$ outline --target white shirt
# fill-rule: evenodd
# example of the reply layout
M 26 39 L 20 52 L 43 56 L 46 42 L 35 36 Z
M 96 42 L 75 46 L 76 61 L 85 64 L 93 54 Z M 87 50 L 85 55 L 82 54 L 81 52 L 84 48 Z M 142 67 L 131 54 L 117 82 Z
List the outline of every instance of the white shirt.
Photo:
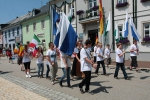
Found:
M 79 51 L 78 48 L 75 48 L 74 50 L 74 54 L 75 52 L 76 54 L 80 52 Z
M 55 49 L 54 51 L 50 49 L 49 48 L 46 54 L 46 56 L 49 56 L 51 61 L 53 62 L 57 62 L 57 54 Z M 49 61 L 46 62 L 49 66 L 50 62 Z
M 64 63 L 63 58 L 66 59 L 67 65 L 68 65 L 68 67 L 71 67 L 70 59 L 67 57 L 67 55 L 60 51 L 60 57 L 61 57 L 61 68 L 65 68 L 66 66 L 65 63 Z M 62 58 L 62 57 L 64 57 Z
M 110 58 L 110 49 L 106 48 L 105 51 L 105 58 Z
M 40 56 L 37 58 L 36 63 L 39 64 L 43 63 L 43 56 L 40 52 Z M 38 55 L 38 54 L 39 53 L 35 54 Z
M 101 48 L 97 48 L 96 55 L 97 53 L 97 61 L 104 61 L 102 60 L 104 59 L 99 56 L 98 57 L 99 53 L 102 57 L 103 55 L 103 49 Z
M 97 48 L 97 46 L 95 46 L 94 49 L 94 56 L 97 56 L 96 52 Z
M 137 45 L 133 44 L 130 46 L 130 50 L 134 50 L 138 49 L 139 51 L 139 47 Z M 130 56 L 137 56 L 137 51 L 133 51 L 135 52 L 130 52 Z
M 88 59 L 91 59 L 90 54 L 90 52 L 87 48 L 86 51 L 83 47 L 80 52 L 80 56 L 81 66 L 81 72 L 86 71 L 92 71 L 92 65 L 85 60 L 86 56 Z
M 116 50 L 116 62 L 119 63 L 123 63 L 123 59 L 124 57 L 123 56 L 119 57 L 120 56 L 118 55 L 123 53 L 122 50 L 121 51 L 118 47 Z
M 27 56 L 27 54 L 30 55 L 30 50 L 28 48 L 27 52 L 24 52 L 23 60 L 22 61 L 23 63 L 30 62 L 31 61 L 30 56 Z

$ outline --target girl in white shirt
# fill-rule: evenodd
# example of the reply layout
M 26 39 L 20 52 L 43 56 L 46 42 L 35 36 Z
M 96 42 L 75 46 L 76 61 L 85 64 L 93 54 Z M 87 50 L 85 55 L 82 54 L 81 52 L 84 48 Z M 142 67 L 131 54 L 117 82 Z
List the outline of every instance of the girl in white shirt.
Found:
M 36 62 L 38 67 L 38 78 L 43 78 L 44 66 L 44 62 L 43 64 L 44 59 L 42 47 L 40 45 L 38 48 L 38 52 L 36 54 L 36 58 L 37 58 Z M 41 75 L 40 72 L 40 70 L 41 71 Z M 42 69 L 43 70 L 41 70 L 41 69 Z
M 22 63 L 23 62 L 25 69 L 26 77 L 27 77 L 31 78 L 30 71 L 30 66 L 31 58 L 30 60 L 31 55 L 30 57 L 30 51 L 27 44 L 26 46 L 25 44 L 24 48 L 23 57 Z

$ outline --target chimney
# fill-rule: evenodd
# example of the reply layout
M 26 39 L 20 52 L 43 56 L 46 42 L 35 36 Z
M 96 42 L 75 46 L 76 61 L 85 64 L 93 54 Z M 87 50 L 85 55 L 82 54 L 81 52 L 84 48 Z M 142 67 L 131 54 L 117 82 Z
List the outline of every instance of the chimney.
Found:
M 28 13 L 31 13 L 31 11 L 28 11 Z
M 17 15 L 16 20 L 18 17 Z

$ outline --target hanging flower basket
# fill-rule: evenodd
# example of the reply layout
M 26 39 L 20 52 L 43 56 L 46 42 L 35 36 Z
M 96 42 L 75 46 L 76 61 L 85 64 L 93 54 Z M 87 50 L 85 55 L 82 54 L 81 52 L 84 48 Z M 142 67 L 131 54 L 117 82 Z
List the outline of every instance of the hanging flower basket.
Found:
M 141 0 L 141 2 L 145 2 L 150 1 L 150 0 Z
M 91 9 L 94 11 L 98 10 L 99 8 L 99 6 L 95 6 Z
M 80 10 L 76 12 L 78 16 L 79 15 L 80 15 L 84 13 L 84 11 L 82 10 Z
M 116 43 L 128 44 L 130 43 L 128 39 L 129 38 L 122 38 L 115 40 L 118 42 Z
M 150 43 L 150 36 L 146 36 L 143 38 L 143 42 L 148 43 L 146 42 Z
M 125 3 L 120 3 L 116 4 L 116 8 L 124 7 L 128 5 L 130 3 L 127 2 L 123 2 Z

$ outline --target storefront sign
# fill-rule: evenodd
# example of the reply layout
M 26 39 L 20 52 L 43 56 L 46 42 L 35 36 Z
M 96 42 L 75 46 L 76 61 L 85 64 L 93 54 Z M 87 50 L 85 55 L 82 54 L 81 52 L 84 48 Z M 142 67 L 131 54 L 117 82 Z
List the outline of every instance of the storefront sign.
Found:
M 21 38 L 20 40 L 21 37 L 15 37 L 15 41 L 16 43 L 20 43 L 21 42 Z
M 41 34 L 37 34 L 37 37 L 42 38 L 44 38 L 44 33 L 39 33 Z

